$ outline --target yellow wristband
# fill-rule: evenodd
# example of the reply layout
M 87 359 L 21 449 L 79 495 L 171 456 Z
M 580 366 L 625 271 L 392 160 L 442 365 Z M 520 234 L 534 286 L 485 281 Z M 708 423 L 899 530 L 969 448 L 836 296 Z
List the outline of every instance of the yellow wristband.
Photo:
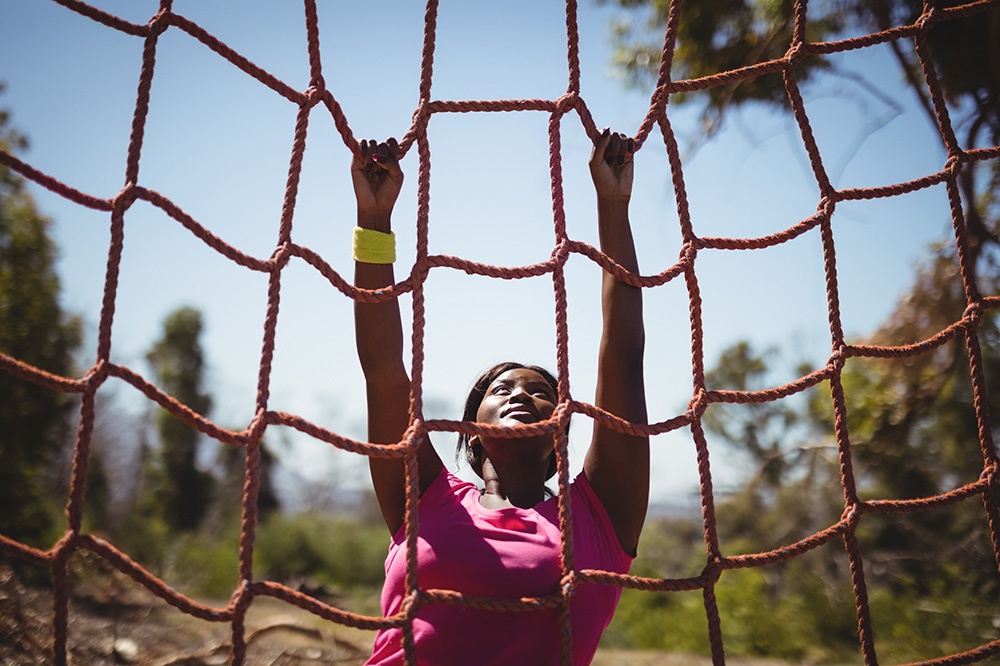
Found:
M 393 232 L 385 233 L 370 229 L 355 227 L 353 239 L 353 257 L 355 261 L 376 264 L 390 264 L 395 262 L 395 237 Z

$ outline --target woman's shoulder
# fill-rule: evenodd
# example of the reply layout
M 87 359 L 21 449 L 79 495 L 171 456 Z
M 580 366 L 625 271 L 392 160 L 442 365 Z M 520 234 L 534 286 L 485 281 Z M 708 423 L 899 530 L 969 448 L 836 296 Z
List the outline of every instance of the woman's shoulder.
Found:
M 434 482 L 441 482 L 449 492 L 465 492 L 471 490 L 479 491 L 475 484 L 463 479 L 456 474 L 450 471 L 446 468 L 442 466 L 442 471 Z
M 478 497 L 479 491 L 476 485 L 459 477 L 442 466 L 441 472 L 431 483 L 421 496 L 419 508 L 424 509 L 426 505 L 433 505 L 452 499 L 462 500 L 472 494 Z

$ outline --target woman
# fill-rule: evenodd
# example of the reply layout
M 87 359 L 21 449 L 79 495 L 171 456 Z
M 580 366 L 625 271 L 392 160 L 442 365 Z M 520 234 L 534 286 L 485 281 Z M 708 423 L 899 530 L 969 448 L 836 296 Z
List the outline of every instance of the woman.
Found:
M 545 483 L 554 473 L 554 436 L 548 434 L 522 438 L 460 437 L 459 446 L 484 484 L 482 491 L 448 473 L 427 437 L 418 447 L 419 491 L 418 578 L 421 589 L 452 589 L 468 595 L 508 599 L 551 594 L 561 580 L 557 497 L 547 497 Z M 575 567 L 627 572 L 635 552 L 647 509 L 649 478 L 648 438 L 620 433 L 597 422 L 582 472 L 571 485 Z M 416 656 L 421 664 L 558 664 L 560 635 L 557 609 L 501 613 L 446 604 L 424 604 L 413 621 Z M 402 357 L 403 337 L 397 300 L 355 304 L 356 343 L 367 386 L 369 441 L 376 443 L 398 443 L 408 426 L 409 382 Z M 595 405 L 633 423 L 646 423 L 643 369 L 642 291 L 605 274 L 603 278 L 603 322 Z M 363 141 L 351 167 L 358 206 L 355 285 L 374 290 L 394 283 L 391 257 L 386 255 L 391 213 L 403 180 L 394 139 L 383 143 Z M 597 193 L 600 249 L 623 268 L 639 272 L 628 217 L 633 171 L 633 140 L 605 129 L 594 145 L 589 165 Z M 558 402 L 556 380 L 542 368 L 511 363 L 492 367 L 474 384 L 463 419 L 502 425 L 538 422 L 551 417 Z M 405 572 L 405 473 L 402 461 L 370 458 L 371 474 L 380 509 L 392 536 L 381 610 L 387 616 L 398 611 L 403 601 Z M 619 600 L 620 587 L 581 583 L 571 601 L 573 664 L 588 664 Z M 379 631 L 370 664 L 398 664 L 404 662 L 400 629 Z

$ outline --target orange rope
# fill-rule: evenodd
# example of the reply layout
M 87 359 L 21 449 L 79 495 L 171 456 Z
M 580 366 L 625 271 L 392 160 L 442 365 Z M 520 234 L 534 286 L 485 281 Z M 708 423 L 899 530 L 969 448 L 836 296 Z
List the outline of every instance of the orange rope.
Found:
M 292 223 L 309 122 L 313 109 L 322 102 L 349 150 L 358 147 L 342 109 L 323 82 L 316 0 L 304 0 L 311 79 L 306 91 L 298 91 L 268 73 L 172 9 L 172 0 L 165 0 L 147 25 L 133 24 L 76 0 L 53 0 L 103 25 L 145 40 L 124 187 L 108 200 L 81 192 L 0 150 L 0 163 L 78 205 L 111 212 L 112 231 L 95 365 L 79 379 L 57 376 L 0 353 L 1 371 L 53 390 L 83 394 L 64 535 L 48 552 L 35 549 L 0 535 L 0 552 L 51 568 L 54 587 L 53 650 L 56 665 L 67 664 L 68 595 L 67 562 L 76 550 L 89 550 L 185 614 L 232 625 L 232 664 L 246 660 L 245 614 L 256 596 L 273 596 L 336 623 L 368 630 L 402 627 L 407 664 L 417 663 L 411 623 L 422 604 L 445 603 L 507 611 L 559 608 L 562 662 L 571 663 L 569 602 L 581 581 L 655 591 L 702 590 L 714 664 L 726 662 L 714 586 L 724 570 L 771 564 L 791 559 L 839 537 L 844 539 L 854 584 L 861 648 L 868 666 L 877 664 L 862 558 L 855 534 L 862 514 L 928 511 L 977 496 L 983 498 L 995 552 L 1000 565 L 999 468 L 989 420 L 978 329 L 984 310 L 1000 308 L 1000 297 L 982 297 L 977 290 L 967 252 L 965 224 L 957 180 L 967 161 L 1000 159 L 1000 147 L 964 150 L 958 144 L 926 45 L 926 35 L 935 23 L 992 9 L 1000 0 L 982 0 L 946 10 L 929 9 L 913 24 L 831 43 L 805 42 L 806 3 L 797 0 L 793 40 L 783 58 L 687 81 L 669 80 L 680 14 L 680 0 L 672 2 L 657 83 L 648 111 L 634 137 L 639 148 L 658 125 L 670 165 L 683 245 L 677 264 L 655 276 L 630 274 L 595 248 L 567 236 L 562 186 L 560 128 L 565 116 L 575 112 L 589 138 L 599 133 L 581 94 L 576 0 L 566 2 L 568 92 L 557 99 L 451 101 L 431 99 L 437 1 L 427 1 L 418 106 L 400 144 L 401 156 L 416 142 L 419 163 L 416 260 L 406 280 L 379 290 L 358 289 L 345 280 L 314 251 L 292 243 Z M 211 608 L 180 594 L 106 541 L 80 532 L 97 390 L 110 376 L 124 380 L 179 419 L 218 441 L 247 448 L 240 545 L 240 583 L 226 608 Z M 257 414 L 243 432 L 228 431 L 164 393 L 129 368 L 110 363 L 111 331 L 122 251 L 124 216 L 137 199 L 153 204 L 233 263 L 269 275 L 268 303 L 258 381 Z M 267 260 L 249 256 L 222 241 L 166 197 L 138 185 L 140 159 L 159 36 L 168 29 L 181 30 L 298 107 L 277 247 Z M 343 611 L 274 582 L 254 580 L 252 558 L 260 480 L 260 438 L 271 425 L 286 425 L 341 449 L 369 456 L 405 459 L 407 474 L 406 532 L 407 550 L 406 600 L 397 616 L 367 617 Z M 542 432 L 557 432 L 562 581 L 550 595 L 535 598 L 487 599 L 420 587 L 417 575 L 417 444 L 428 432 L 477 432 L 510 437 Z M 302 258 L 348 298 L 370 302 L 413 294 L 411 422 L 403 440 L 386 446 L 352 440 L 294 415 L 267 410 L 282 271 L 292 257 Z M 550 420 L 512 429 L 447 420 L 421 421 L 425 282 L 431 269 L 445 267 L 496 278 L 515 279 L 552 273 L 555 300 L 559 406 Z M 683 579 L 654 579 L 574 568 L 565 426 L 573 413 L 581 413 L 621 432 L 652 435 L 690 427 L 697 451 L 707 562 L 701 576 Z M 793 544 L 767 552 L 729 557 L 720 554 L 709 455 L 701 420 L 708 404 L 774 401 L 801 392 L 824 381 L 830 382 L 845 504 L 840 521 Z M 697 237 L 692 226 L 678 145 L 665 110 L 670 94 L 710 88 L 780 71 L 821 197 L 814 215 L 776 234 L 750 239 Z M 966 341 L 984 466 L 979 480 L 938 496 L 908 500 L 860 500 L 857 495 L 841 373 L 848 357 L 895 358 L 925 354 L 962 334 Z M 425 128 L 434 113 L 502 112 L 535 111 L 549 113 L 549 157 L 555 243 L 549 260 L 524 267 L 495 267 L 452 256 L 428 255 L 430 148 Z M 962 318 L 925 341 L 890 347 L 846 344 L 843 334 L 831 218 L 839 201 L 897 196 L 942 183 L 947 188 L 968 308 Z M 822 240 L 832 352 L 826 366 L 783 386 L 753 392 L 710 390 L 705 385 L 701 299 L 695 267 L 699 251 L 716 249 L 762 249 L 783 243 L 817 228 Z M 570 397 L 567 308 L 563 269 L 572 252 L 587 257 L 620 280 L 649 289 L 684 277 L 690 306 L 693 394 L 687 412 L 655 424 L 634 424 Z M 836 190 L 829 180 L 798 89 L 796 67 L 803 59 L 903 39 L 913 39 L 949 158 L 940 172 L 890 186 Z M 944 666 L 972 663 L 1000 653 L 1000 639 L 971 650 L 921 663 Z

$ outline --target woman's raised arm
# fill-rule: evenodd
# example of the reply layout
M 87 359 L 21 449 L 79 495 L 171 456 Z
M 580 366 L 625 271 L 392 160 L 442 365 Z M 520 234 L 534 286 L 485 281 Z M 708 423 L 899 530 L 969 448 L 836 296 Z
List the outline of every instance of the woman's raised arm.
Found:
M 403 360 L 403 337 L 398 300 L 393 299 L 377 303 L 355 302 L 356 346 L 366 382 L 369 442 L 386 444 L 400 442 L 408 426 L 410 383 Z M 383 234 L 391 234 L 391 214 L 403 181 L 397 157 L 398 146 L 393 138 L 385 142 L 361 141 L 351 165 L 352 178 L 358 205 L 358 228 Z M 403 523 L 405 512 L 405 463 L 400 459 L 381 459 L 372 457 L 370 461 L 372 481 L 383 517 L 390 532 L 395 533 Z M 394 284 L 393 263 L 374 263 L 358 260 L 355 269 L 355 286 L 367 289 L 376 289 Z M 417 451 L 421 493 L 441 471 L 443 464 L 426 436 Z
M 619 417 L 641 425 L 647 423 L 643 368 L 644 338 L 641 289 L 622 282 L 605 272 L 602 293 L 603 332 L 600 346 L 595 405 Z M 635 553 L 647 510 L 649 487 L 649 437 L 623 434 L 598 422 L 583 466 L 587 479 L 609 514 L 620 544 L 627 553 Z M 620 134 L 613 134 L 606 128 L 595 143 L 589 163 L 597 194 L 600 249 L 619 265 L 633 273 L 639 272 L 628 214 L 632 185 L 634 140 Z

